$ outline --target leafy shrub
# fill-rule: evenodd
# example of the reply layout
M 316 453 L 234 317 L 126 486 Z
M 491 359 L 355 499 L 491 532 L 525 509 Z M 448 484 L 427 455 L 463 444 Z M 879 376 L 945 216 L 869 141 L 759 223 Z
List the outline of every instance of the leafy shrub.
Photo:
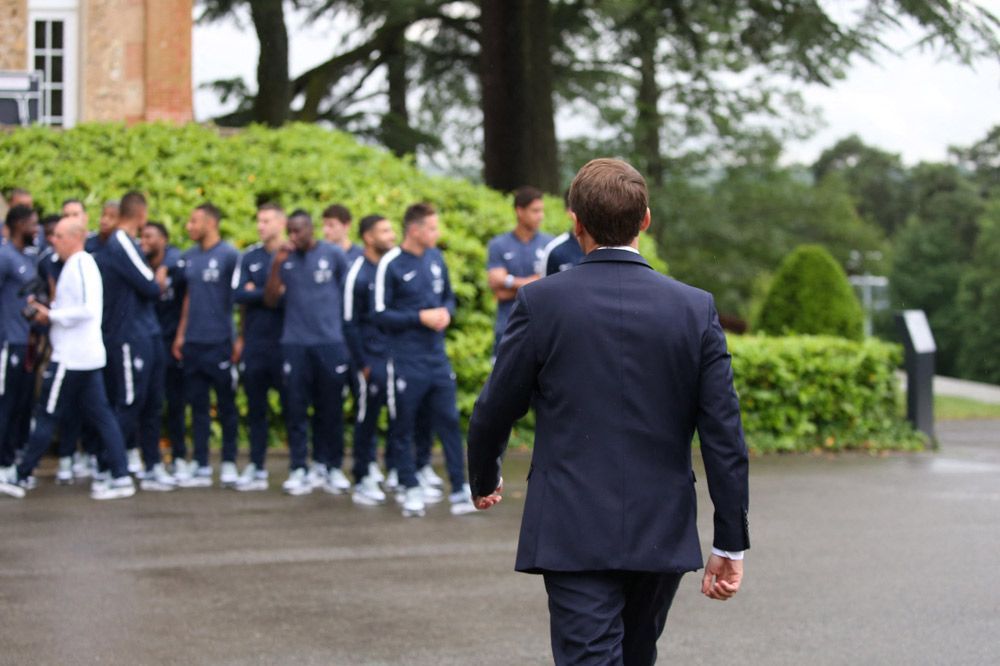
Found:
M 960 347 L 958 353 L 958 367 L 960 376 L 1000 385 L 1000 356 L 996 353 L 1000 345 L 1000 202 L 992 202 L 986 215 L 982 218 L 973 260 L 962 277 L 958 297 L 958 309 L 961 317 Z M 941 334 L 936 332 L 936 339 L 940 339 Z
M 293 124 L 277 130 L 257 126 L 223 136 L 213 128 L 200 126 L 87 124 L 65 131 L 36 127 L 0 133 L 0 187 L 27 187 L 44 210 L 57 210 L 64 198 L 82 198 L 95 228 L 102 203 L 134 188 L 146 193 L 151 218 L 165 223 L 175 244 L 188 245 L 183 228 L 192 208 L 209 199 L 223 210 L 222 236 L 241 248 L 257 240 L 254 216 L 258 200 L 276 200 L 290 210 L 299 206 L 312 213 L 318 223 L 321 210 L 333 201 L 346 204 L 357 218 L 378 211 L 398 224 L 407 204 L 427 200 L 439 208 L 443 231 L 441 241 L 459 307 L 448 337 L 448 351 L 458 377 L 460 410 L 467 418 L 490 369 L 495 303 L 486 281 L 486 244 L 491 236 L 514 228 L 514 215 L 509 196 L 459 180 L 427 176 L 409 161 L 396 158 L 384 150 L 362 145 L 349 135 L 306 124 Z M 548 198 L 544 231 L 561 234 L 568 226 L 560 198 Z M 642 252 L 659 271 L 666 271 L 651 237 L 640 238 Z
M 842 268 L 821 245 L 802 245 L 786 257 L 773 280 L 761 310 L 758 325 L 760 331 L 778 335 L 791 334 L 832 335 L 860 341 L 863 334 L 863 312 Z
M 872 339 L 860 342 L 825 336 L 804 336 L 777 338 L 758 336 L 730 336 L 728 341 L 733 360 L 736 389 L 739 395 L 746 438 L 751 449 L 758 452 L 894 448 L 919 448 L 923 441 L 898 417 L 899 384 L 894 373 L 902 358 L 901 347 Z

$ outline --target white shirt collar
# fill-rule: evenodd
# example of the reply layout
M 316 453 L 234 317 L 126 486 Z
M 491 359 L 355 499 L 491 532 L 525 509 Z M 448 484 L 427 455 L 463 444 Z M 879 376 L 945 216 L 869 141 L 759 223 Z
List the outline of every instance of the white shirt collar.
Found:
M 639 251 L 631 246 L 623 245 L 625 246 L 601 246 L 594 249 L 599 250 L 623 250 L 635 253 L 636 254 L 640 254 Z

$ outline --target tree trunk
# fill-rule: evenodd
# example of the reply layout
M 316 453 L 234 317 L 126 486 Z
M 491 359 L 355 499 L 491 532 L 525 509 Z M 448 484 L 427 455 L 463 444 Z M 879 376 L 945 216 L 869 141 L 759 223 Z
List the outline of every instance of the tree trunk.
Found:
M 660 91 L 656 78 L 656 25 L 652 24 L 639 28 L 639 38 L 636 42 L 636 50 L 640 60 L 640 80 L 637 92 L 637 114 L 634 134 L 635 140 L 635 150 L 640 159 L 640 170 L 644 171 L 649 183 L 658 186 L 664 183 L 664 166 L 661 151 L 661 139 L 662 119 L 658 109 Z
M 558 159 L 554 125 L 553 82 L 551 59 L 551 18 L 548 0 L 481 0 L 480 78 L 484 133 L 484 180 L 488 186 L 507 192 L 523 185 L 532 185 L 552 193 L 559 193 Z
M 384 59 L 387 69 L 388 95 L 388 113 L 383 116 L 381 131 L 383 144 L 397 156 L 412 154 L 416 149 L 413 138 L 414 134 L 410 127 L 407 106 L 408 81 L 407 72 L 408 59 L 406 52 L 405 26 L 393 35 L 384 51 Z
M 281 126 L 287 121 L 289 114 L 291 88 L 289 76 L 288 53 L 288 37 L 284 20 L 282 2 L 270 0 L 250 0 L 251 17 L 258 37 L 260 48 L 257 71 L 258 90 L 253 107 L 253 120 L 274 127 Z

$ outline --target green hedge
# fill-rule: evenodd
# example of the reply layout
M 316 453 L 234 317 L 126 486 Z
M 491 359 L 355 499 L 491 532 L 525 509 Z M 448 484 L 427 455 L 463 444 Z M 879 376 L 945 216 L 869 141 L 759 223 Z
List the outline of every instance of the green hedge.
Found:
M 835 335 L 859 341 L 863 335 L 863 312 L 843 269 L 826 249 L 819 245 L 802 245 L 790 253 L 783 261 L 771 284 L 761 310 L 758 325 L 759 331 L 777 335 L 799 334 L 810 335 Z
M 925 441 L 898 417 L 899 384 L 894 373 L 901 360 L 901 350 L 898 346 L 871 339 L 859 343 L 836 337 L 806 336 L 773 338 L 760 336 L 730 336 L 728 343 L 732 354 L 736 387 L 740 398 L 745 432 L 749 447 L 756 452 L 862 449 L 920 449 Z
M 279 201 L 289 210 L 300 206 L 312 213 L 318 225 L 321 209 L 333 202 L 346 203 L 357 219 L 372 212 L 382 213 L 398 224 L 407 205 L 417 201 L 429 201 L 439 209 L 444 231 L 441 242 L 459 305 L 456 319 L 448 334 L 448 351 L 459 379 L 459 407 L 466 418 L 489 371 L 495 302 L 486 282 L 486 242 L 494 235 L 514 228 L 514 215 L 510 197 L 462 180 L 428 176 L 407 160 L 399 159 L 380 149 L 360 144 L 350 135 L 299 123 L 279 129 L 255 127 L 222 136 L 215 128 L 201 126 L 85 124 L 66 131 L 43 128 L 19 129 L 0 134 L 0 188 L 23 187 L 31 190 L 39 207 L 54 212 L 67 197 L 83 199 L 95 229 L 102 203 L 134 188 L 145 193 L 150 205 L 150 218 L 164 222 L 179 245 L 188 245 L 183 229 L 192 208 L 209 199 L 223 210 L 222 235 L 240 248 L 256 241 L 255 204 L 262 198 Z M 569 227 L 560 198 L 547 198 L 544 231 L 560 234 Z M 644 235 L 640 242 L 643 254 L 661 272 L 667 265 L 657 256 L 654 239 Z

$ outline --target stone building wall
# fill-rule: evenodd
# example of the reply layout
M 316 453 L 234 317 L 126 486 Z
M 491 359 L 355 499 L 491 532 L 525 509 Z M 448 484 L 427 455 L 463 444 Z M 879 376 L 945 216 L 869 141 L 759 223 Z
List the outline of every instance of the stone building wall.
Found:
M 2 45 L 0 49 L 0 69 L 7 70 L 23 70 L 27 61 L 27 51 L 28 41 L 26 28 L 27 24 L 27 0 L 0 0 L 0 41 Z

